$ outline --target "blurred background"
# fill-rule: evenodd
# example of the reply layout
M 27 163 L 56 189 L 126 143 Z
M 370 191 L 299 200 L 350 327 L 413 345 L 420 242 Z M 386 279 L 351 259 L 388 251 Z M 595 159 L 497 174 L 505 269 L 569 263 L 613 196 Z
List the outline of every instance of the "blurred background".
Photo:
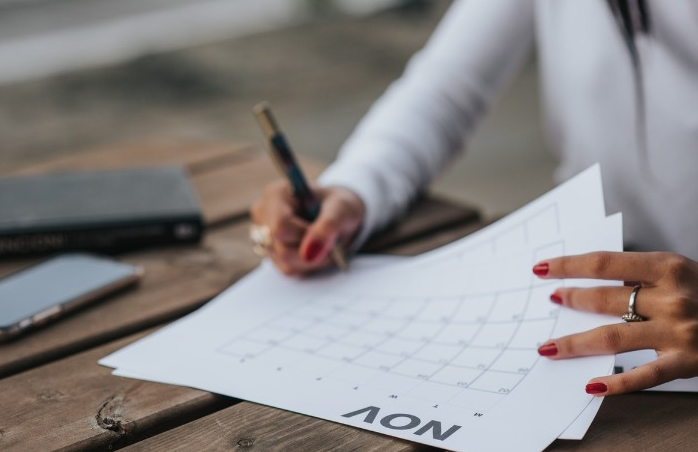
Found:
M 114 143 L 155 140 L 221 141 L 262 144 L 262 137 L 250 109 L 260 100 L 270 100 L 284 131 L 298 153 L 326 163 L 333 159 L 338 149 L 371 104 L 402 71 L 409 57 L 423 45 L 451 2 L 443 0 L 0 0 L 0 164 L 6 169 L 50 157 Z M 542 140 L 535 59 L 533 55 L 516 81 L 499 100 L 478 129 L 463 158 L 450 168 L 433 188 L 436 193 L 480 207 L 486 215 L 499 215 L 515 209 L 551 188 L 555 161 Z

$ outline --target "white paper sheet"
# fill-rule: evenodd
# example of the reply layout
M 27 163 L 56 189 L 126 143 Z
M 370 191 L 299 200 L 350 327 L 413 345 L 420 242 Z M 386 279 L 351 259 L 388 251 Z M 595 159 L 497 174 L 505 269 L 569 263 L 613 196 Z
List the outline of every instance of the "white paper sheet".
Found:
M 478 234 L 419 257 L 362 272 L 360 262 L 354 262 L 350 273 L 325 275 L 301 281 L 284 277 L 266 263 L 197 312 L 99 361 L 118 370 L 119 374 L 196 387 L 452 450 L 542 450 L 568 427 L 573 437 L 586 430 L 601 401 L 583 392 L 588 379 L 608 373 L 614 363 L 611 355 L 553 362 L 539 357 L 535 349 L 549 338 L 584 330 L 618 319 L 563 309 L 549 301 L 549 294 L 565 282 L 540 280 L 532 275 L 531 266 L 541 258 L 603 249 L 620 251 L 622 244 L 620 216 L 604 219 L 598 168 L 592 169 Z M 591 285 L 596 282 L 575 280 L 574 286 Z

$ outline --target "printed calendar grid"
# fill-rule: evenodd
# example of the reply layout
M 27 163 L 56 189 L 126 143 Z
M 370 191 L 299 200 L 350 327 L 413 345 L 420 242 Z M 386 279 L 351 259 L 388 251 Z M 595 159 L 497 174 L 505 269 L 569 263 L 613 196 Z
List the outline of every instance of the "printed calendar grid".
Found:
M 332 293 L 307 301 L 301 308 L 288 310 L 236 337 L 218 348 L 218 352 L 234 357 L 242 362 L 261 361 L 276 365 L 278 370 L 291 368 L 307 373 L 309 379 L 340 378 L 345 366 L 379 372 L 402 380 L 406 394 L 433 400 L 438 393 L 444 394 L 441 403 L 472 406 L 472 398 L 465 393 L 484 393 L 486 400 L 480 400 L 479 411 L 514 391 L 540 359 L 535 350 L 554 332 L 559 308 L 546 300 L 556 284 L 531 278 L 529 285 L 493 293 L 473 294 L 456 294 L 438 297 L 385 297 Z M 559 231 L 558 208 L 550 205 L 527 217 L 515 227 L 503 230 L 488 240 L 431 261 L 430 265 L 458 266 L 461 261 L 477 255 L 493 256 L 508 249 L 510 243 L 529 243 L 533 232 L 555 236 Z M 532 248 L 532 262 L 552 249 L 559 253 L 564 252 L 564 242 L 554 242 Z M 533 343 L 519 339 L 530 337 L 532 331 L 542 339 Z M 371 378 L 360 385 L 376 385 L 377 375 L 371 372 Z
M 287 368 L 304 369 L 310 359 L 325 362 L 315 373 L 307 369 L 309 378 L 331 378 L 342 373 L 343 366 L 354 366 L 412 380 L 415 384 L 402 388 L 411 396 L 433 399 L 437 393 L 436 386 L 457 391 L 441 391 L 445 396 L 441 403 L 472 406 L 471 397 L 464 396 L 463 391 L 476 391 L 496 395 L 486 405 L 493 405 L 497 399 L 513 391 L 539 359 L 535 350 L 554 330 L 559 308 L 546 301 L 530 304 L 530 297 L 550 294 L 554 283 L 541 282 L 530 287 L 493 294 L 481 294 L 464 297 L 446 297 L 425 299 L 404 297 L 379 299 L 353 296 L 312 299 L 300 310 L 292 309 L 224 344 L 218 351 L 243 361 L 261 360 Z M 533 343 L 522 342 L 517 338 L 529 336 L 534 329 L 542 340 Z M 523 300 L 517 310 L 512 311 L 511 303 L 517 296 Z M 478 411 L 484 411 L 481 401 Z M 373 381 L 361 382 L 371 386 Z M 480 309 L 469 309 L 475 304 Z

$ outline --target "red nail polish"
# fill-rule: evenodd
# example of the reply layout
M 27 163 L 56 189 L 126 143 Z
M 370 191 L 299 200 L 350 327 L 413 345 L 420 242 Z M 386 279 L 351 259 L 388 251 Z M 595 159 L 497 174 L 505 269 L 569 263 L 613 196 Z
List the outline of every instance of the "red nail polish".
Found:
M 554 293 L 550 295 L 550 300 L 554 303 L 558 304 L 562 304 L 562 297 L 556 293 Z
M 306 249 L 303 257 L 306 262 L 311 262 L 315 260 L 323 249 L 323 243 L 318 241 L 313 241 L 308 245 Z
M 533 268 L 533 273 L 537 275 L 538 276 L 544 276 L 548 274 L 549 270 L 549 264 L 547 263 L 542 263 L 535 265 Z
M 557 355 L 558 351 L 557 345 L 554 343 L 550 343 L 542 345 L 538 349 L 538 351 L 539 355 L 544 356 L 552 356 Z
M 585 390 L 587 394 L 591 394 L 594 395 L 601 394 L 607 392 L 608 388 L 607 388 L 606 384 L 598 382 L 594 383 L 590 383 L 586 385 Z

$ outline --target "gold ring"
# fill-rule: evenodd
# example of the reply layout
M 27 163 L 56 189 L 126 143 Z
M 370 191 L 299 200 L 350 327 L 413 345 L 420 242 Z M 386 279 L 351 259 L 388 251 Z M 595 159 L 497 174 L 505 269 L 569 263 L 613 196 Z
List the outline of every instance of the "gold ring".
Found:
M 254 253 L 260 257 L 265 257 L 268 255 L 273 243 L 270 227 L 264 225 L 251 224 L 249 231 L 249 238 L 253 246 Z

